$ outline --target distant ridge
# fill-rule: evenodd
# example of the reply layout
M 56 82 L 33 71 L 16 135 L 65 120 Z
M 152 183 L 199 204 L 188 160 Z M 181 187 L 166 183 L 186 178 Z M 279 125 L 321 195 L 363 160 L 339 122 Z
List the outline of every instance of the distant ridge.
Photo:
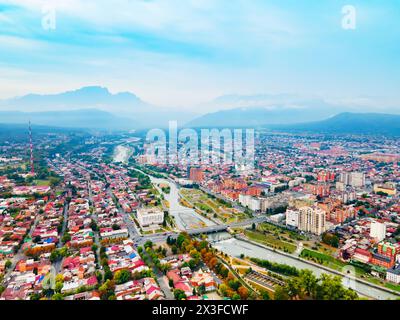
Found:
M 62 111 L 34 112 L 2 111 L 0 111 L 0 124 L 27 124 L 29 120 L 35 125 L 68 128 L 106 129 L 114 130 L 121 129 L 130 130 L 140 125 L 132 119 L 122 118 L 106 112 L 95 109 L 82 109 L 84 110 Z
M 13 110 L 27 112 L 34 112 L 72 110 L 77 110 L 91 108 L 95 108 L 104 111 L 115 113 L 132 113 L 141 108 L 149 106 L 134 94 L 127 92 L 113 94 L 106 88 L 98 86 L 88 86 L 76 90 L 55 94 L 39 95 L 41 94 L 30 94 L 20 97 L 0 101 L 0 110 Z
M 187 112 L 171 108 L 161 108 L 150 104 L 142 100 L 134 94 L 129 92 L 111 93 L 107 88 L 99 86 L 89 86 L 75 90 L 54 94 L 28 94 L 23 96 L 5 100 L 0 100 L 0 112 L 3 112 L 1 116 L 0 122 L 7 123 L 19 123 L 27 118 L 23 115 L 29 113 L 34 113 L 32 122 L 37 121 L 36 124 L 48 125 L 53 126 L 55 121 L 61 122 L 61 119 L 50 115 L 55 112 L 64 112 L 58 117 L 66 117 L 65 125 L 69 127 L 77 127 L 82 125 L 91 128 L 95 126 L 105 129 L 120 129 L 133 128 L 138 129 L 160 127 L 167 127 L 169 121 L 176 120 L 183 124 L 197 116 L 191 112 Z M 88 111 L 93 115 L 93 119 L 89 120 Z M 75 119 L 75 124 L 71 116 L 84 117 Z M 15 112 L 25 113 L 24 114 L 16 114 Z
M 219 111 L 207 114 L 195 119 L 185 126 L 192 127 L 255 127 L 274 124 L 286 124 L 322 120 L 344 110 L 332 106 L 330 107 L 325 105 L 305 107 L 307 106 L 283 105 L 276 105 L 278 106 L 254 107 L 243 107 Z
M 352 113 L 346 112 L 322 121 L 288 125 L 284 125 L 268 126 L 273 129 L 287 130 L 329 133 L 364 134 L 400 135 L 400 115 L 377 113 Z

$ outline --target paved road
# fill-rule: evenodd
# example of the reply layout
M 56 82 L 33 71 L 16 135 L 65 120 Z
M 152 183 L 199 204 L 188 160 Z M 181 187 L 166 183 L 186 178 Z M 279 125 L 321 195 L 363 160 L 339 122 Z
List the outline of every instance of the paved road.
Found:
M 3 282 L 6 284 L 9 282 L 11 274 L 14 270 L 18 261 L 22 260 L 22 259 L 26 258 L 25 254 L 23 252 L 22 245 L 21 243 L 21 247 L 13 257 L 10 261 L 11 261 L 11 265 L 7 272 L 4 274 L 4 278 Z M 39 215 L 36 215 L 34 222 L 31 227 L 26 237 L 25 238 L 29 237 L 31 238 L 33 232 L 39 220 Z

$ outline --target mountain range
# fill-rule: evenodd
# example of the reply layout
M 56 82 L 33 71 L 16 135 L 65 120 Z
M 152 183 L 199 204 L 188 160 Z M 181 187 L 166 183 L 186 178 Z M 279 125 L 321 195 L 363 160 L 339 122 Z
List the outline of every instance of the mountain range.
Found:
M 177 120 L 180 126 L 195 128 L 235 128 L 246 127 L 267 128 L 273 130 L 283 130 L 340 133 L 365 133 L 400 134 L 400 115 L 396 115 L 381 113 L 363 113 L 361 108 L 336 105 L 317 98 L 306 99 L 293 95 L 284 94 L 278 95 L 254 95 L 250 96 L 236 95 L 221 96 L 203 107 L 219 111 L 207 113 L 203 115 L 171 108 L 162 108 L 149 104 L 131 92 L 111 93 L 107 88 L 96 86 L 91 86 L 68 92 L 47 95 L 31 94 L 6 100 L 0 100 L 0 123 L 7 124 L 25 124 L 29 121 L 36 125 L 71 128 L 80 128 L 118 130 L 124 130 L 158 128 L 166 128 L 170 120 Z
M 267 126 L 269 129 L 278 130 L 300 132 L 327 133 L 332 134 L 368 134 L 389 135 L 400 136 L 400 115 L 377 113 L 342 113 L 325 120 L 314 122 L 285 125 L 275 125 Z
M 133 93 L 128 92 L 124 92 L 113 94 L 107 88 L 95 86 L 81 88 L 77 90 L 54 94 L 43 95 L 35 94 L 30 94 L 5 100 L 0 100 L 0 122 L 5 123 L 10 123 L 16 121 L 15 123 L 25 123 L 29 117 L 35 124 L 50 125 L 56 125 L 61 121 L 64 127 L 82 127 L 116 129 L 137 128 L 168 127 L 168 120 L 176 120 L 182 124 L 194 118 L 197 114 L 190 112 L 186 112 L 171 108 L 163 108 L 155 106 L 143 101 Z

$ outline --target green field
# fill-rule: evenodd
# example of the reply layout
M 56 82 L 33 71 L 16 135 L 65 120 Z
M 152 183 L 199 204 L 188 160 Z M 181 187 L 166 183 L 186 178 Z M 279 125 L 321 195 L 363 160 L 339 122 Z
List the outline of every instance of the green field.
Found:
M 341 271 L 347 264 L 329 255 L 315 251 L 307 249 L 303 249 L 300 256 L 305 259 L 321 264 L 336 270 Z
M 38 186 L 50 186 L 50 180 L 34 180 L 34 182 L 33 183 Z
M 224 223 L 230 223 L 234 222 L 241 221 L 247 218 L 246 214 L 242 213 L 237 210 L 232 208 L 229 204 L 225 204 L 217 199 L 213 198 L 206 193 L 200 190 L 194 189 L 186 189 L 182 188 L 181 191 L 182 196 L 192 205 L 203 212 L 210 216 L 218 219 Z
M 263 244 L 273 248 L 276 249 L 290 253 L 294 253 L 297 247 L 293 244 L 279 239 L 273 235 L 271 234 L 264 234 L 257 231 L 255 231 L 245 230 L 245 234 L 249 239 Z

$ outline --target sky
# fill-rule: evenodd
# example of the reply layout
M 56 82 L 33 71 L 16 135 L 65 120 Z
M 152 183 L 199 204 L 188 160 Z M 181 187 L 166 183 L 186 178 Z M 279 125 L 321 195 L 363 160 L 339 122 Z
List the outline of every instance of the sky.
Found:
M 56 93 L 91 85 L 101 85 L 109 88 L 111 92 L 131 91 L 147 102 L 161 106 L 178 107 L 193 110 L 219 96 L 230 94 L 248 95 L 263 94 L 293 94 L 301 96 L 318 96 L 326 100 L 347 104 L 363 104 L 367 107 L 381 105 L 400 106 L 400 2 L 396 0 L 204 0 L 46 0 L 0 0 L 0 99 L 32 93 Z M 345 5 L 352 5 L 356 12 L 355 29 L 345 29 L 342 24 L 344 16 L 342 10 Z M 54 11 L 55 25 L 43 24 L 52 20 Z

